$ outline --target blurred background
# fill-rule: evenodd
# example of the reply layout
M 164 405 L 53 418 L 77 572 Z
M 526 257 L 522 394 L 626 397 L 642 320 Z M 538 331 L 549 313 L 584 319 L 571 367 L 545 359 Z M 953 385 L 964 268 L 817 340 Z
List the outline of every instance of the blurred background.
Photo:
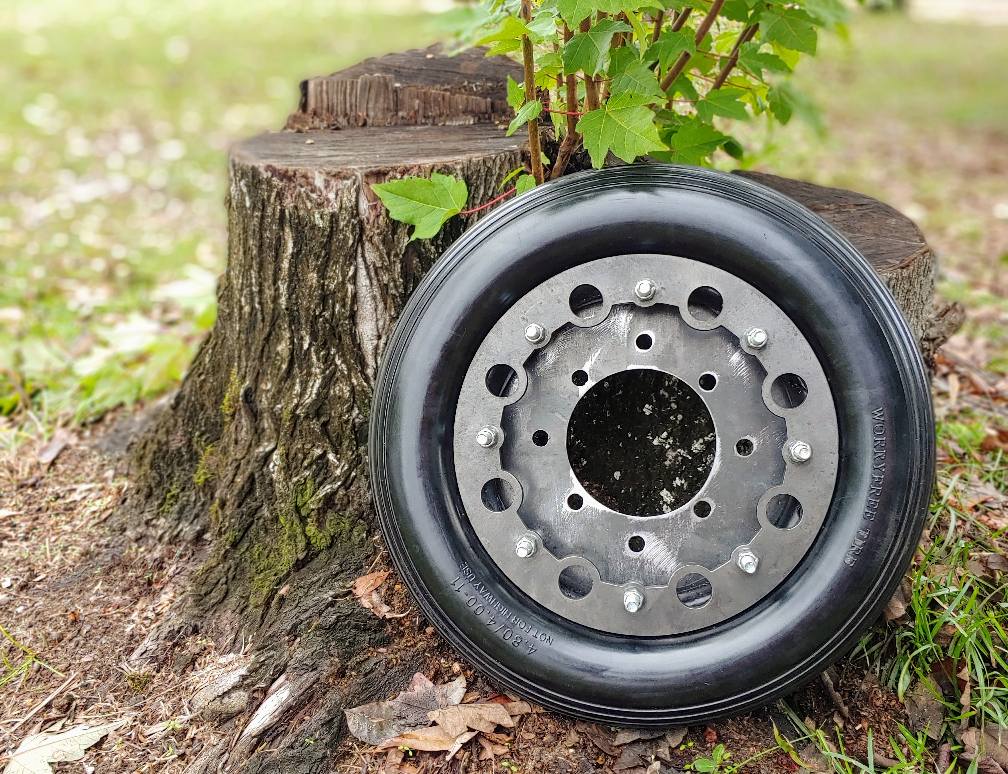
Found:
M 47 437 L 57 426 L 92 421 L 110 408 L 163 394 L 178 382 L 201 336 L 214 321 L 214 283 L 225 259 L 226 148 L 235 139 L 281 126 L 296 104 L 299 79 L 332 71 L 374 54 L 427 44 L 443 36 L 458 14 L 448 3 L 249 0 L 122 1 L 8 0 L 0 5 L 0 75 L 4 86 L 0 122 L 0 451 L 28 438 Z M 823 39 L 819 56 L 800 67 L 796 82 L 820 108 L 821 117 L 772 129 L 756 126 L 745 128 L 753 152 L 744 165 L 875 195 L 913 217 L 942 256 L 941 294 L 966 304 L 970 321 L 950 347 L 956 356 L 1008 384 L 1008 87 L 1008 1 L 910 0 L 856 11 L 845 35 Z

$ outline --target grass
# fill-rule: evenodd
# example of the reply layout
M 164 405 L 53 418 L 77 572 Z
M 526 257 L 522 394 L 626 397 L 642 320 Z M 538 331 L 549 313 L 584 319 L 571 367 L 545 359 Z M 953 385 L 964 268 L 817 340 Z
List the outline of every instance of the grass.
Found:
M 113 406 L 159 395 L 177 383 L 192 356 L 195 343 L 214 321 L 215 280 L 223 265 L 226 149 L 233 140 L 264 130 L 280 128 L 297 101 L 297 84 L 302 77 L 328 72 L 379 52 L 425 44 L 434 37 L 428 15 L 364 10 L 348 1 L 284 3 L 279 0 L 251 0 L 242 3 L 182 1 L 170 3 L 98 1 L 85 6 L 65 0 L 17 0 L 0 5 L 0 73 L 6 96 L 0 103 L 0 169 L 13 171 L 0 177 L 0 253 L 4 258 L 4 281 L 0 286 L 0 416 L 0 447 L 48 432 L 59 422 L 90 420 Z

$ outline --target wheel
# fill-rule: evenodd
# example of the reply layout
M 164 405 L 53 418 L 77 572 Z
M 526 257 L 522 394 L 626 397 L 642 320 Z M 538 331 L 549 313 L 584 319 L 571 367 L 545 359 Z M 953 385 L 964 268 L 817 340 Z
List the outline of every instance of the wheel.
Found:
M 689 724 L 748 709 L 790 690 L 843 654 L 878 614 L 903 575 L 919 537 L 933 479 L 933 424 L 927 380 L 917 347 L 891 296 L 854 248 L 816 216 L 770 189 L 732 175 L 675 166 L 639 165 L 579 174 L 538 188 L 488 216 L 450 248 L 415 291 L 389 341 L 375 391 L 369 447 L 374 495 L 380 524 L 397 568 L 428 618 L 466 657 L 509 689 L 551 708 L 591 720 L 628 725 Z

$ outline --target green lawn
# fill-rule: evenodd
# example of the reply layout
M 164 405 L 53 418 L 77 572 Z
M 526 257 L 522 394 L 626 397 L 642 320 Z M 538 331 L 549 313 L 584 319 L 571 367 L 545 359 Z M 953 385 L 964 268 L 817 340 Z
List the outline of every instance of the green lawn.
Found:
M 361 13 L 356 2 L 285 3 L 278 0 L 72 3 L 66 0 L 17 0 L 0 5 L 0 77 L 6 92 L 0 103 L 0 251 L 5 279 L 0 285 L 0 415 L 0 448 L 64 418 L 91 418 L 107 407 L 164 392 L 182 375 L 198 335 L 213 321 L 214 282 L 223 264 L 227 145 L 236 139 L 262 130 L 279 128 L 296 103 L 299 79 L 333 70 L 380 52 L 429 43 L 433 36 L 429 17 Z

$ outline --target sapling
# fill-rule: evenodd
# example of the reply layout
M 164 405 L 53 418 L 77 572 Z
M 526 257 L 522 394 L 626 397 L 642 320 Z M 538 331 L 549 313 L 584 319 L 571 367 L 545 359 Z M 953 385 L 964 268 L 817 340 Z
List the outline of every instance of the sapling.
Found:
M 450 217 L 482 210 L 568 172 L 583 151 L 596 169 L 614 157 L 630 164 L 643 157 L 683 164 L 708 165 L 719 151 L 737 159 L 745 154 L 741 143 L 729 133 L 731 123 L 761 116 L 784 123 L 809 107 L 788 80 L 801 56 L 815 54 L 820 30 L 843 26 L 847 9 L 841 0 L 484 0 L 478 7 L 482 16 L 468 42 L 487 47 L 487 56 L 504 55 L 520 61 L 524 72 L 521 83 L 508 76 L 507 99 L 515 114 L 506 131 L 509 136 L 523 129 L 528 135 L 529 163 L 504 177 L 499 196 L 468 210 L 468 191 L 464 180 L 443 174 L 394 180 L 372 186 L 394 219 L 413 225 L 412 239 L 431 238 Z

